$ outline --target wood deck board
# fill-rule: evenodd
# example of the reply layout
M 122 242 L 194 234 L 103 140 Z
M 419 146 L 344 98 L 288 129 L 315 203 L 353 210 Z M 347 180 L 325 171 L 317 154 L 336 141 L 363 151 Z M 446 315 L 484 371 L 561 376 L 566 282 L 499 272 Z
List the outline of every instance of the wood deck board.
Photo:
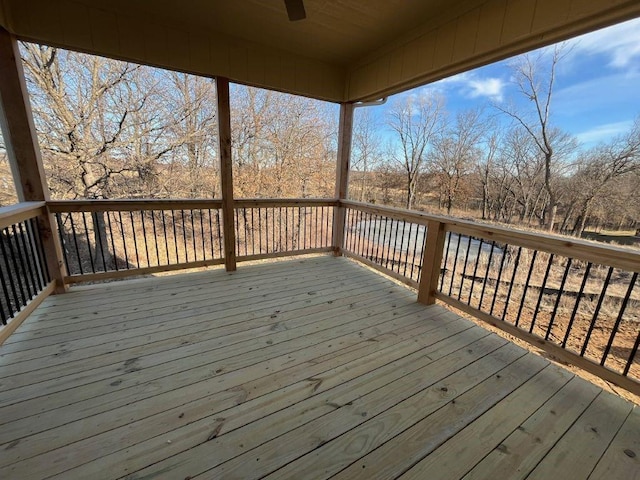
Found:
M 432 478 L 510 478 L 550 478 L 560 471 L 565 478 L 638 478 L 638 409 L 438 306 L 420 306 L 411 291 L 347 259 L 328 256 L 246 266 L 231 274 L 219 269 L 188 274 L 80 287 L 65 295 L 48 297 L 0 351 L 0 479 L 162 478 L 307 478 L 311 479 Z

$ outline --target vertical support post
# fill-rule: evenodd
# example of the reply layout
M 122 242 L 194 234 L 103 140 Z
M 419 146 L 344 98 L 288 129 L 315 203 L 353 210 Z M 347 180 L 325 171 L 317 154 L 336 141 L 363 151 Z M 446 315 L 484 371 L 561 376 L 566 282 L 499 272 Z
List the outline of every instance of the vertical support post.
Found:
M 428 305 L 435 304 L 435 295 L 440 274 L 442 260 L 446 233 L 444 228 L 445 224 L 438 221 L 429 221 L 427 227 L 426 245 L 423 253 L 421 277 L 418 289 L 418 302 Z
M 222 202 L 225 267 L 227 271 L 236 271 L 236 249 L 234 215 L 233 177 L 232 168 L 231 133 L 230 112 L 229 79 L 221 77 L 216 77 L 217 107 L 218 118 L 219 140 L 220 169 Z
M 0 121 L 16 189 L 19 201 L 48 201 L 50 197 L 39 148 L 17 41 L 10 33 L 0 27 Z M 48 268 L 55 283 L 55 293 L 62 293 L 67 290 L 63 280 L 67 273 L 63 260 L 62 251 L 52 214 L 46 213 L 40 217 L 41 237 Z
M 350 165 L 350 158 L 352 138 L 354 107 L 354 103 L 341 103 L 340 109 L 336 173 L 336 182 L 335 197 L 338 202 L 345 200 L 348 196 L 348 185 Z M 333 245 L 334 255 L 341 255 L 341 251 L 343 244 L 345 224 L 345 208 L 340 204 L 334 208 L 333 225 Z

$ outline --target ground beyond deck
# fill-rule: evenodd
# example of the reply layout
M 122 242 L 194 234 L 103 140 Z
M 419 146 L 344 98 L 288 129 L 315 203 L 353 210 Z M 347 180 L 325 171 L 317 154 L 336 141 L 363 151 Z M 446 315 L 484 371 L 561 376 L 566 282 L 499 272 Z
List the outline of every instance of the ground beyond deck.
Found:
M 232 275 L 219 270 L 83 287 L 61 296 L 49 297 L 0 349 L 0 479 L 77 479 L 146 478 L 179 479 L 418 479 L 526 478 L 531 479 L 640 479 L 640 413 L 630 404 L 438 306 L 426 307 L 415 302 L 416 294 L 345 258 L 319 257 L 243 266 Z

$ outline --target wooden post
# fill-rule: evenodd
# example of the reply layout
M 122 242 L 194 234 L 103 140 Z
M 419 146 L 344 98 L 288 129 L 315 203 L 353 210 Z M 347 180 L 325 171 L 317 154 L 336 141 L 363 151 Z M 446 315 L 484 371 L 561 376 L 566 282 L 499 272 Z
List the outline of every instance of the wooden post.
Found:
M 39 148 L 17 41 L 10 33 L 0 27 L 0 119 L 10 165 L 19 201 L 48 201 L 50 197 Z M 61 293 L 67 290 L 63 280 L 66 274 L 61 247 L 52 214 L 43 214 L 40 218 L 41 236 L 48 268 L 55 283 L 55 293 Z
M 424 250 L 422 262 L 422 269 L 420 281 L 418 289 L 418 302 L 425 304 L 430 305 L 435 303 L 435 295 L 440 274 L 442 260 L 446 233 L 444 229 L 444 223 L 434 220 L 428 222 L 427 229 L 426 244 Z
M 353 123 L 354 103 L 342 103 L 340 107 L 339 132 L 336 171 L 336 183 L 335 196 L 338 201 L 347 199 L 348 195 L 348 186 Z M 333 226 L 333 243 L 334 255 L 340 255 L 343 243 L 345 224 L 345 208 L 339 204 L 338 206 L 334 207 Z
M 236 271 L 236 249 L 234 217 L 233 175 L 232 170 L 231 135 L 230 114 L 229 79 L 221 77 L 216 77 L 217 104 L 219 137 L 219 144 L 220 166 L 222 201 L 224 248 L 225 256 L 225 267 L 227 271 Z

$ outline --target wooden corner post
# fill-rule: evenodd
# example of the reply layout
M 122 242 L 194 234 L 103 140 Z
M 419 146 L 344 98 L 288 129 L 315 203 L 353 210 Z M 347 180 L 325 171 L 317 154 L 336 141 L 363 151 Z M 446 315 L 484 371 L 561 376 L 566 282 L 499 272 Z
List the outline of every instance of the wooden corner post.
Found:
M 435 303 L 435 295 L 440 274 L 446 233 L 444 229 L 444 223 L 437 221 L 429 221 L 427 227 L 426 243 L 423 254 L 421 276 L 418 289 L 418 302 L 425 304 L 430 305 Z
M 17 41 L 10 33 L 0 27 L 0 119 L 10 165 L 19 201 L 48 201 L 50 197 L 39 148 Z M 67 290 L 64 281 L 66 270 L 63 260 L 62 251 L 52 214 L 44 213 L 39 218 L 40 234 L 48 268 L 55 285 L 55 293 L 62 293 Z
M 225 259 L 225 267 L 227 271 L 236 271 L 236 248 L 234 218 L 234 207 L 231 136 L 229 82 L 228 78 L 216 77 L 217 106 L 219 137 L 219 145 L 220 167 L 222 202 L 224 249 Z
M 347 199 L 348 193 L 348 186 L 353 125 L 354 107 L 354 103 L 341 103 L 340 109 L 336 173 L 336 182 L 335 197 L 338 202 Z M 333 225 L 333 245 L 334 255 L 340 255 L 343 244 L 345 224 L 345 209 L 340 203 L 334 208 Z

